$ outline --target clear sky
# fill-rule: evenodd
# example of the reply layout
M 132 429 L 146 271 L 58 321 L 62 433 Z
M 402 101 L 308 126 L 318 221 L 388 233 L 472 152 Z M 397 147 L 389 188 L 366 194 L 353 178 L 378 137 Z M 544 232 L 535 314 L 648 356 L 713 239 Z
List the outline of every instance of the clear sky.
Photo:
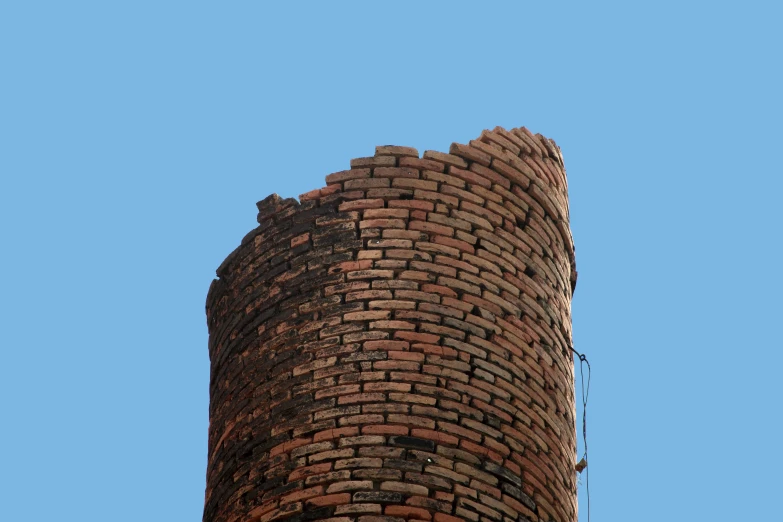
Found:
M 779 520 L 782 477 L 781 305 L 781 153 L 783 17 L 778 2 L 736 1 L 448 2 L 52 1 L 0 2 L 0 267 L 4 277 L 0 302 L 0 519 L 11 521 L 193 521 L 201 518 L 205 483 L 209 368 L 204 301 L 216 268 L 255 224 L 255 202 L 274 192 L 287 198 L 323 186 L 323 178 L 385 143 L 446 151 L 452 141 L 466 143 L 486 128 L 523 126 L 557 140 L 566 159 L 579 279 L 573 306 L 575 347 L 588 355 L 593 371 L 588 413 L 592 519 L 597 522 L 681 520 Z M 584 483 L 580 489 L 581 520 L 586 520 Z

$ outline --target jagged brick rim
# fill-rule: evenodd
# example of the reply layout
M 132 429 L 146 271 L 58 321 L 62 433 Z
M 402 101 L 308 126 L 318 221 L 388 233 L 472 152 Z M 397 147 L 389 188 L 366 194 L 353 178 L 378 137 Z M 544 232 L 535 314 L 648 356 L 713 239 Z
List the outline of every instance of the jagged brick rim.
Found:
M 525 126 L 506 130 L 499 126 L 490 131 L 485 129 L 478 139 L 470 141 L 468 145 L 452 143 L 448 154 L 430 150 L 424 152 L 422 159 L 439 161 L 454 168 L 454 175 L 468 177 L 467 181 L 474 182 L 483 177 L 490 182 L 512 182 L 529 191 L 530 196 L 542 207 L 545 214 L 553 220 L 565 245 L 571 267 L 570 281 L 572 294 L 575 289 L 578 275 L 576 268 L 575 247 L 569 224 L 568 186 L 565 166 L 561 150 L 555 141 L 540 134 L 533 134 Z M 288 208 L 297 209 L 302 202 L 327 197 L 338 192 L 340 181 L 351 175 L 352 170 L 396 166 L 398 161 L 385 163 L 378 158 L 420 158 L 417 149 L 410 147 L 386 145 L 376 147 L 375 156 L 351 159 L 350 169 L 326 176 L 327 187 L 301 194 L 298 200 L 294 198 L 282 198 L 277 194 L 272 194 L 257 203 L 259 224 Z M 217 277 L 224 277 L 230 264 L 234 262 L 242 246 L 252 240 L 261 230 L 255 229 L 243 238 L 240 245 L 223 262 L 216 271 Z M 556 161 L 561 169 L 553 169 L 543 161 L 544 157 Z M 549 197 L 550 192 L 560 196 L 555 200 Z

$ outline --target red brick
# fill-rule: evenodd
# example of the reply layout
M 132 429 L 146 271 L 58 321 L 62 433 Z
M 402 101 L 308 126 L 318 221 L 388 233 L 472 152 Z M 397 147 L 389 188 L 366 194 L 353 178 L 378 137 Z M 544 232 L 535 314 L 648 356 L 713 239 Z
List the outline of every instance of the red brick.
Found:
M 442 185 L 440 187 L 442 191 L 447 186 L 460 188 L 464 188 L 466 185 L 465 181 L 451 175 L 440 172 L 437 172 L 426 170 L 421 173 L 423 179 L 439 183 Z
M 408 259 L 415 256 L 415 252 L 411 250 L 413 246 L 413 241 L 406 239 L 373 239 L 368 242 L 368 247 L 388 250 L 385 256 L 387 258 L 395 258 Z M 384 229 L 384 232 L 390 231 L 403 232 L 405 231 L 393 229 Z M 379 267 L 379 261 L 374 264 Z M 405 252 L 402 254 L 399 252 Z M 404 269 L 404 263 L 402 267 Z
M 339 447 L 363 445 L 384 445 L 386 440 L 385 437 L 376 435 L 369 435 L 365 434 L 361 436 L 344 437 L 339 440 Z
M 438 184 L 435 182 L 421 179 L 399 178 L 395 178 L 392 182 L 392 186 L 397 188 L 414 189 L 419 189 L 431 191 L 438 191 Z
M 423 158 L 437 161 L 443 163 L 447 165 L 453 165 L 462 168 L 467 168 L 467 163 L 461 157 L 443 153 L 435 151 L 428 150 L 423 153 Z
M 313 442 L 313 440 L 309 438 L 300 438 L 285 442 L 274 447 L 270 451 L 270 457 L 280 454 L 290 452 L 292 449 L 309 444 Z
M 316 189 L 300 195 L 299 198 L 300 202 L 304 202 L 306 201 L 319 199 L 321 195 L 321 189 Z
M 390 505 L 385 507 L 384 514 L 392 516 L 398 516 L 410 519 L 421 520 L 428 521 L 432 519 L 432 514 L 427 510 L 419 507 L 403 506 L 396 506 Z
M 346 302 L 357 301 L 355 300 L 378 299 L 391 299 L 393 296 L 392 292 L 388 290 L 363 290 L 361 291 L 351 292 L 346 294 Z M 369 284 L 363 281 L 356 281 L 348 284 L 354 285 L 355 284 L 361 284 L 366 288 Z
M 388 351 L 388 360 L 400 360 L 411 361 L 424 362 L 424 356 L 419 353 L 415 353 L 408 351 Z
M 441 203 L 454 208 L 458 207 L 459 203 L 459 199 L 458 198 L 430 190 L 418 189 L 414 191 L 414 196 L 418 199 L 435 202 L 436 204 Z
M 456 291 L 446 286 L 433 284 L 423 284 L 422 287 L 422 291 L 443 296 L 456 298 L 458 295 Z
M 328 430 L 320 431 L 313 436 L 313 442 L 318 442 L 326 440 L 338 439 L 341 437 L 349 437 L 355 435 L 359 433 L 359 429 L 354 426 L 346 428 L 335 428 Z
M 343 493 L 341 494 L 337 494 L 325 495 L 308 499 L 305 504 L 308 508 L 346 504 L 350 501 L 351 493 Z
M 479 139 L 483 142 L 493 145 L 498 148 L 507 149 L 513 154 L 518 155 L 521 151 L 519 146 L 499 132 L 495 130 L 492 131 L 484 130 Z M 500 131 L 500 128 L 496 129 Z
M 408 227 L 410 230 L 414 230 L 437 234 L 444 236 L 454 236 L 454 228 L 445 226 L 430 222 L 414 220 L 408 223 Z
M 313 487 L 298 491 L 293 492 L 287 495 L 281 496 L 280 501 L 281 505 L 303 500 L 318 496 L 323 495 L 324 491 L 324 487 L 322 485 L 318 485 Z
M 393 156 L 375 156 L 369 157 L 351 159 L 350 164 L 351 168 L 374 167 L 395 166 L 396 162 L 396 158 Z
M 458 517 L 453 516 L 442 513 L 435 513 L 433 520 L 435 522 L 464 522 L 464 520 Z
M 346 321 L 357 321 L 376 320 L 380 320 L 389 319 L 391 315 L 391 312 L 386 310 L 372 310 L 374 311 L 353 312 L 344 314 L 343 319 Z
M 412 301 L 400 300 L 376 300 L 368 302 L 367 307 L 372 310 L 378 309 L 383 310 L 410 310 L 415 308 L 416 303 Z
M 367 425 L 362 427 L 362 434 L 387 435 L 407 435 L 409 431 L 407 427 L 403 426 L 393 425 Z
M 370 169 L 365 169 L 357 168 L 354 169 L 337 172 L 326 176 L 326 184 L 341 183 L 348 180 L 370 178 Z
M 345 181 L 343 184 L 344 190 L 363 190 L 385 188 L 390 187 L 390 180 L 387 178 L 370 178 L 366 179 L 357 179 Z
M 423 170 L 423 169 L 441 172 L 445 169 L 444 163 L 432 159 L 416 158 L 404 157 L 399 159 L 399 165 L 402 167 L 410 167 Z
M 357 199 L 352 201 L 348 201 L 341 204 L 340 205 L 338 210 L 341 212 L 366 209 L 384 208 L 384 199 Z
M 436 335 L 422 333 L 412 332 L 395 332 L 394 339 L 402 339 L 406 341 L 413 342 L 417 342 L 435 344 L 439 343 L 440 337 Z
M 300 467 L 291 472 L 288 477 L 288 481 L 292 482 L 309 476 L 321 474 L 330 471 L 333 463 L 327 462 L 324 463 L 316 464 L 304 467 Z
M 359 229 L 376 228 L 399 228 L 397 229 L 405 228 L 406 225 L 404 220 L 400 219 L 366 219 L 359 222 Z
M 395 298 L 400 299 L 418 301 L 423 301 L 426 303 L 419 303 L 420 308 L 424 304 L 429 304 L 431 303 L 436 304 L 440 302 L 440 297 L 431 293 L 426 291 L 404 290 L 396 290 L 394 293 Z
M 458 438 L 441 432 L 427 429 L 411 429 L 411 436 L 432 440 L 439 444 L 447 444 L 456 445 L 460 442 Z
M 376 423 L 380 423 L 383 422 L 383 415 L 377 414 L 363 414 L 359 415 L 355 415 L 342 417 L 338 420 L 338 424 L 341 426 L 360 425 Z
M 427 214 L 425 211 L 421 210 L 412 210 L 409 218 L 417 220 L 422 220 L 422 221 L 426 220 Z
M 315 394 L 315 399 L 319 400 L 323 398 L 349 394 L 355 393 L 359 391 L 361 385 L 355 384 L 347 384 L 349 385 L 333 386 L 322 390 L 318 390 Z
M 378 402 L 385 401 L 386 396 L 382 393 L 359 393 L 357 394 L 345 395 L 341 395 L 338 399 L 338 405 L 362 403 L 367 402 Z
M 470 244 L 464 241 L 459 240 L 454 238 L 437 235 L 431 238 L 432 242 L 444 245 L 458 249 L 469 254 L 473 254 L 475 252 L 475 248 Z
M 435 429 L 435 421 L 426 417 L 420 416 L 414 416 L 402 414 L 389 414 L 387 420 L 390 422 L 428 429 Z
M 395 156 L 405 156 L 403 157 L 411 156 L 418 159 L 419 153 L 415 148 L 402 146 L 385 145 L 383 146 L 376 146 L 375 151 L 376 156 L 390 155 Z
M 368 209 L 363 212 L 363 217 L 365 220 L 370 219 L 407 219 L 409 214 L 409 210 L 402 208 L 380 208 L 376 209 Z
M 440 318 L 438 315 L 424 312 L 400 310 L 394 311 L 394 318 L 398 320 L 410 320 L 416 322 L 429 322 L 436 323 L 440 322 Z
M 395 273 L 391 270 L 359 270 L 347 273 L 348 280 L 367 279 L 381 278 L 382 279 L 391 279 Z
M 437 402 L 435 398 L 422 395 L 413 394 L 407 393 L 399 393 L 393 392 L 388 394 L 390 401 L 401 402 L 405 402 L 414 404 L 433 405 Z
M 452 143 L 450 150 L 450 154 L 462 157 L 478 163 L 485 166 L 489 166 L 492 158 L 488 154 L 473 146 L 471 141 L 471 145 L 464 145 L 456 143 Z
M 411 330 L 415 329 L 415 324 L 404 321 L 384 320 L 382 321 L 375 321 L 370 323 L 369 326 L 372 329 L 388 329 L 407 330 Z
M 337 359 L 336 357 L 330 357 L 325 359 L 317 359 L 311 362 L 298 366 L 293 369 L 293 375 L 296 376 L 316 370 L 327 367 L 332 366 L 336 363 Z
M 382 466 L 383 462 L 381 458 L 367 458 L 362 457 L 358 458 L 339 460 L 334 463 L 334 469 L 337 470 L 344 469 L 367 468 L 378 468 Z
M 374 369 L 388 371 L 392 370 L 411 371 L 419 371 L 420 367 L 420 363 L 413 361 L 394 361 L 389 360 L 385 361 L 376 361 L 372 364 Z
M 403 197 L 412 195 L 413 191 L 408 189 L 390 188 L 379 188 L 375 189 L 370 189 L 366 191 L 366 197 L 371 198 L 380 198 L 399 199 Z M 388 181 L 388 177 L 384 179 Z
M 305 233 L 291 239 L 290 243 L 291 249 L 301 245 L 309 242 L 310 238 L 310 233 Z
M 473 431 L 451 423 L 442 422 L 438 422 L 438 429 L 441 431 L 458 436 L 461 439 L 467 439 L 472 440 L 478 443 L 481 441 L 482 437 L 481 435 Z
M 481 175 L 475 172 L 458 168 L 453 166 L 448 169 L 449 174 L 473 185 L 477 185 L 489 189 L 492 185 L 492 179 Z
M 443 186 L 439 189 L 441 193 L 450 195 L 456 197 L 461 201 L 470 202 L 480 206 L 485 203 L 485 199 L 479 196 L 476 190 L 466 190 L 451 186 Z
M 363 345 L 364 350 L 408 350 L 410 346 L 410 343 L 406 341 L 378 340 L 374 341 L 366 341 Z

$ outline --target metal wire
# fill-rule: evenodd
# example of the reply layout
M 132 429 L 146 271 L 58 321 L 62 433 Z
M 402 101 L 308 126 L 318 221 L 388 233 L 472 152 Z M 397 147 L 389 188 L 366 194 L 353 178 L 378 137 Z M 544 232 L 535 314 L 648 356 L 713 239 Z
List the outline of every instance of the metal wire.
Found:
M 587 414 L 587 402 L 589 393 L 591 374 L 591 369 L 590 364 L 585 355 L 578 352 L 570 346 L 571 351 L 578 356 L 580 363 L 581 389 L 582 393 L 583 415 L 583 437 L 584 451 L 583 458 L 586 463 L 586 483 L 588 522 L 590 521 L 590 501 L 589 478 L 589 463 L 588 454 L 586 422 Z M 588 371 L 587 383 L 585 387 L 584 368 L 586 363 Z

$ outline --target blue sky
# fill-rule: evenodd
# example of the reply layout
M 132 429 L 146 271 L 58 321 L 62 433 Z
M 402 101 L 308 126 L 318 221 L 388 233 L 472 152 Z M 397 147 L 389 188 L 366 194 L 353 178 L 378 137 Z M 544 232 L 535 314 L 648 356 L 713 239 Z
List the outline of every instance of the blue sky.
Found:
M 594 370 L 587 417 L 593 521 L 770 520 L 780 515 L 773 498 L 781 492 L 781 305 L 781 159 L 781 9 L 776 2 L 247 2 L 30 2 L 0 3 L 0 268 L 5 276 L 0 304 L 0 412 L 0 519 L 18 521 L 193 521 L 202 515 L 206 460 L 209 367 L 204 302 L 214 271 L 255 223 L 255 202 L 274 192 L 288 198 L 322 186 L 324 175 L 348 168 L 350 158 L 372 155 L 375 145 L 392 144 L 446 151 L 452 141 L 465 143 L 487 128 L 524 126 L 558 141 L 566 160 L 579 278 L 573 306 L 575 348 L 587 354 Z M 580 489 L 581 520 L 587 520 L 584 487 Z

